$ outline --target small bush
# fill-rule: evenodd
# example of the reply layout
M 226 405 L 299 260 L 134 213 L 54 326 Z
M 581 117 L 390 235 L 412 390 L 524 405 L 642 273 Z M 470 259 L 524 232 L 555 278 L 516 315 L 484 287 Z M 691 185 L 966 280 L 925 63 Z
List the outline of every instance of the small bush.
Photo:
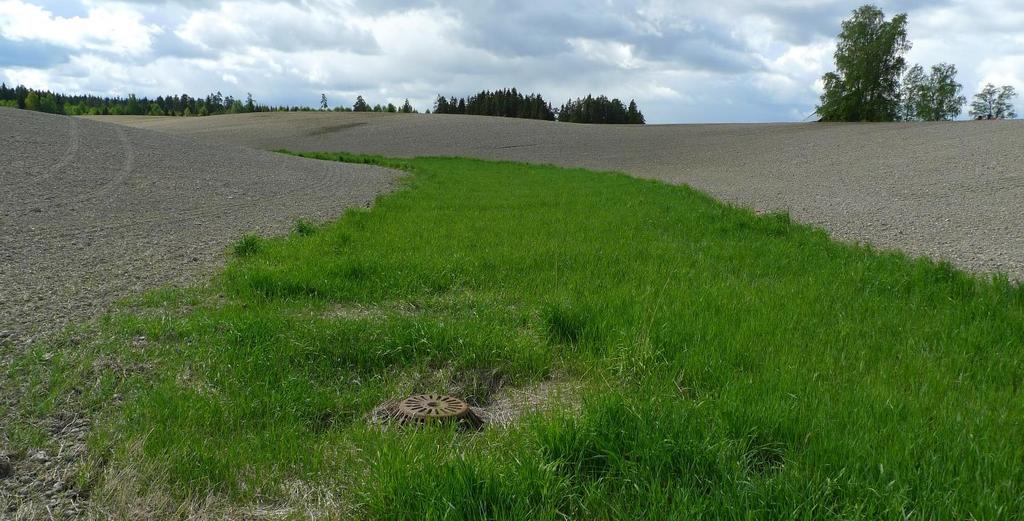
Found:
M 316 226 L 310 221 L 305 219 L 301 219 L 296 220 L 293 226 L 293 233 L 303 237 L 313 235 L 316 231 Z
M 263 239 L 256 235 L 252 234 L 246 234 L 233 246 L 232 250 L 235 256 L 240 257 L 247 257 L 252 256 L 263 250 Z

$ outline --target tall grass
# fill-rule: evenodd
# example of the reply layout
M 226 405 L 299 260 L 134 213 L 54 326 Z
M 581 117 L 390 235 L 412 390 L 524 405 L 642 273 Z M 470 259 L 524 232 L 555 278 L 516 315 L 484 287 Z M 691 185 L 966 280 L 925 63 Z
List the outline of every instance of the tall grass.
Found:
M 154 342 L 146 352 L 153 369 L 117 418 L 106 421 L 92 446 L 112 467 L 132 465 L 185 499 L 214 494 L 242 503 L 294 503 L 296 487 L 338 499 L 346 516 L 403 519 L 695 519 L 863 518 L 1008 519 L 1024 514 L 1024 290 L 1003 278 L 983 280 L 943 264 L 831 241 L 822 231 L 793 223 L 784 214 L 761 216 L 722 204 L 690 189 L 606 173 L 459 159 L 389 160 L 317 153 L 316 157 L 402 166 L 413 172 L 406 189 L 382 198 L 372 210 L 350 210 L 337 222 L 278 239 L 242 240 L 233 261 L 199 304 L 177 307 L 171 291 L 111 318 L 109 325 L 126 339 L 142 335 Z M 526 415 L 510 428 L 467 434 L 448 429 L 380 430 L 365 420 L 376 404 L 417 391 L 463 392 L 472 387 L 474 403 L 486 406 L 502 388 L 527 388 L 550 379 L 576 382 L 580 404 L 558 403 L 553 411 Z

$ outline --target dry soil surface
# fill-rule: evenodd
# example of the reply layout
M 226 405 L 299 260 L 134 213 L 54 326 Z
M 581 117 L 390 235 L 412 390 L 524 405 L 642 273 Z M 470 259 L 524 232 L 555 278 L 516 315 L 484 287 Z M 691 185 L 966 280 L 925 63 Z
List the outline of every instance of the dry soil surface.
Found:
M 196 118 L 131 117 L 109 118 L 119 123 L 257 148 L 372 153 L 394 156 L 455 155 L 623 171 L 636 176 L 688 184 L 727 201 L 765 211 L 788 210 L 796 220 L 824 227 L 836 237 L 948 260 L 962 267 L 981 272 L 1005 272 L 1016 278 L 1024 278 L 1024 121 L 885 124 L 765 124 L 598 126 L 470 116 L 331 113 L 267 113 Z
M 16 416 L 24 382 L 2 380 L 9 360 L 35 338 L 58 330 L 71 321 L 93 317 L 118 298 L 161 285 L 193 282 L 208 276 L 224 259 L 226 247 L 245 233 L 279 234 L 287 231 L 295 219 L 325 220 L 338 216 L 346 206 L 369 206 L 377 195 L 391 188 L 400 173 L 374 167 L 309 160 L 219 143 L 76 118 L 0 108 L 0 519 L 73 519 L 82 514 L 85 499 L 74 485 L 75 470 L 81 461 L 90 424 L 73 410 L 59 410 L 51 417 L 30 419 L 51 441 L 24 454 L 9 454 L 5 423 Z
M 82 119 L 0 108 L 0 354 L 10 353 L 8 346 L 29 342 L 36 335 L 58 329 L 72 319 L 92 317 L 117 298 L 160 285 L 191 282 L 207 276 L 224 259 L 226 247 L 246 232 L 269 234 L 286 233 L 295 219 L 325 220 L 339 216 L 345 207 L 369 205 L 378 194 L 390 189 L 399 173 L 374 167 L 309 160 L 218 143 Z

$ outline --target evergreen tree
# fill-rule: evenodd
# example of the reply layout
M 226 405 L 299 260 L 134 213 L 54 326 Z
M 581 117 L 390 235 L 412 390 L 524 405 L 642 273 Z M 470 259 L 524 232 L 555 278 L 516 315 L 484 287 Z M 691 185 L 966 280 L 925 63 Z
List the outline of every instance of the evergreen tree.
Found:
M 598 96 L 588 95 L 587 97 L 574 100 L 570 100 L 561 106 L 558 111 L 557 120 L 562 122 L 608 124 L 642 124 L 646 121 L 633 99 L 628 107 L 618 99 L 609 99 L 603 95 Z
M 638 108 L 635 100 L 631 100 L 628 107 L 627 112 L 627 123 L 632 124 L 645 124 L 645 119 L 642 113 Z
M 401 113 L 413 113 L 414 111 L 413 107 L 412 107 L 408 98 L 406 98 L 400 110 Z
M 826 121 L 892 121 L 898 118 L 901 112 L 899 80 L 906 66 L 903 55 L 910 49 L 911 45 L 907 38 L 907 14 L 900 14 L 886 22 L 883 11 L 872 5 L 865 5 L 852 12 L 852 17 L 844 21 L 835 53 L 836 71 L 825 74 L 823 80 L 825 89 L 816 112 Z
M 370 107 L 368 103 L 364 99 L 360 94 L 356 99 L 355 103 L 354 103 L 352 108 L 354 112 L 366 112 L 370 111 Z
M 208 114 L 216 114 L 221 113 L 224 109 L 224 102 L 223 95 L 219 90 L 217 92 L 208 96 L 206 100 L 206 109 Z
M 322 93 L 320 103 L 320 111 L 324 111 L 328 110 L 328 101 L 325 93 Z
M 130 94 L 128 98 L 127 104 L 125 106 L 125 113 L 129 115 L 143 115 L 143 110 L 142 106 L 134 94 Z
M 553 120 L 555 116 L 550 104 L 545 102 L 541 96 L 537 94 L 524 95 L 515 88 L 508 88 L 492 91 L 485 90 L 466 98 L 451 97 L 447 99 L 439 95 L 434 106 L 434 113 L 464 114 L 543 119 Z
M 254 101 L 253 97 L 251 93 L 247 93 L 245 105 L 245 112 L 256 112 L 256 105 Z M 322 99 L 322 101 L 326 101 L 326 99 Z
M 449 105 L 448 101 L 444 96 L 438 95 L 437 99 L 434 105 L 434 113 L 449 113 Z

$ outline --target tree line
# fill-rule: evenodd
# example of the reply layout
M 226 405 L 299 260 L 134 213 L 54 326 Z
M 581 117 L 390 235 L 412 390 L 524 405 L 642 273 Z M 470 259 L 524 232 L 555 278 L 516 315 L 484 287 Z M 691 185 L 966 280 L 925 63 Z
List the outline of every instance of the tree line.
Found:
M 161 96 L 155 98 L 139 97 L 133 94 L 123 97 L 84 95 L 71 95 L 31 89 L 22 85 L 12 88 L 0 82 L 0 106 L 5 106 L 64 115 L 139 115 L 162 116 L 201 116 L 257 112 L 288 111 L 311 111 L 318 110 L 307 106 L 274 106 L 257 103 L 250 93 L 243 100 L 217 92 L 201 98 L 186 94 Z M 433 108 L 433 113 L 484 115 L 582 123 L 643 124 L 645 120 L 635 101 L 631 100 L 628 105 L 617 99 L 591 95 L 567 102 L 556 109 L 539 94 L 523 94 L 515 88 L 483 92 L 465 98 L 438 96 Z M 400 107 L 392 103 L 371 105 L 359 94 L 351 107 L 343 106 L 329 107 L 327 95 L 321 93 L 319 111 L 413 113 L 418 113 L 407 98 Z
M 271 106 L 257 103 L 249 93 L 243 101 L 217 91 L 203 98 L 193 97 L 187 94 L 162 96 L 152 99 L 131 94 L 126 97 L 104 97 L 89 95 L 69 95 L 31 89 L 21 85 L 12 88 L 0 83 L 0 106 L 5 106 L 58 114 L 73 115 L 144 115 L 167 116 L 200 116 L 238 113 L 280 111 L 306 111 L 314 109 L 298 106 Z
M 596 97 L 589 95 L 587 97 L 569 101 L 558 109 L 558 121 L 577 123 L 626 124 L 645 124 L 645 119 L 642 113 L 638 108 L 635 100 L 631 100 L 628 106 L 618 99 L 609 99 L 603 95 Z
M 953 64 L 939 63 L 926 70 L 921 64 L 908 68 L 904 56 L 913 46 L 907 36 L 908 17 L 904 12 L 887 20 L 882 10 L 873 5 L 865 5 L 853 11 L 852 16 L 843 22 L 834 56 L 836 70 L 823 75 L 824 91 L 816 110 L 822 121 L 944 121 L 958 118 L 968 100 L 962 95 L 963 87 L 956 79 L 957 69 Z M 973 97 L 969 114 L 976 119 L 1009 119 L 1017 117 L 1012 102 L 1017 93 L 1012 85 L 999 87 L 989 84 Z
M 351 109 L 345 108 L 335 108 L 334 111 L 367 112 L 407 113 L 419 113 L 413 106 L 407 98 L 404 102 L 400 107 L 388 102 L 386 105 L 376 104 L 371 107 L 369 103 L 360 95 L 358 95 Z M 327 106 L 326 97 L 324 96 L 321 101 L 321 110 L 327 110 Z
M 201 116 L 257 112 L 301 112 L 317 110 L 307 106 L 273 106 L 257 103 L 249 93 L 243 101 L 217 91 L 202 98 L 189 96 L 188 94 L 161 96 L 152 99 L 131 94 L 126 97 L 104 97 L 89 95 L 69 95 L 32 89 L 22 85 L 12 88 L 0 82 L 0 107 L 4 106 L 36 111 L 73 116 L 78 115 L 139 115 L 162 116 Z M 417 113 L 407 98 L 402 106 L 391 104 L 370 106 L 360 95 L 353 106 L 328 108 L 326 94 L 321 94 L 320 110 L 343 111 Z
M 491 91 L 485 90 L 465 98 L 461 98 L 438 96 L 433 108 L 434 113 L 480 115 L 519 118 L 551 120 L 555 120 L 555 113 L 551 105 L 539 94 L 524 95 L 515 88 Z
M 632 124 L 645 124 L 644 117 L 633 100 L 627 105 L 617 99 L 610 99 L 603 95 L 595 97 L 592 95 L 574 100 L 570 100 L 556 109 L 539 94 L 525 94 L 514 88 L 491 91 L 485 90 L 465 98 L 447 97 L 438 95 L 433 107 L 433 112 L 441 114 L 462 114 L 534 119 L 579 123 Z

